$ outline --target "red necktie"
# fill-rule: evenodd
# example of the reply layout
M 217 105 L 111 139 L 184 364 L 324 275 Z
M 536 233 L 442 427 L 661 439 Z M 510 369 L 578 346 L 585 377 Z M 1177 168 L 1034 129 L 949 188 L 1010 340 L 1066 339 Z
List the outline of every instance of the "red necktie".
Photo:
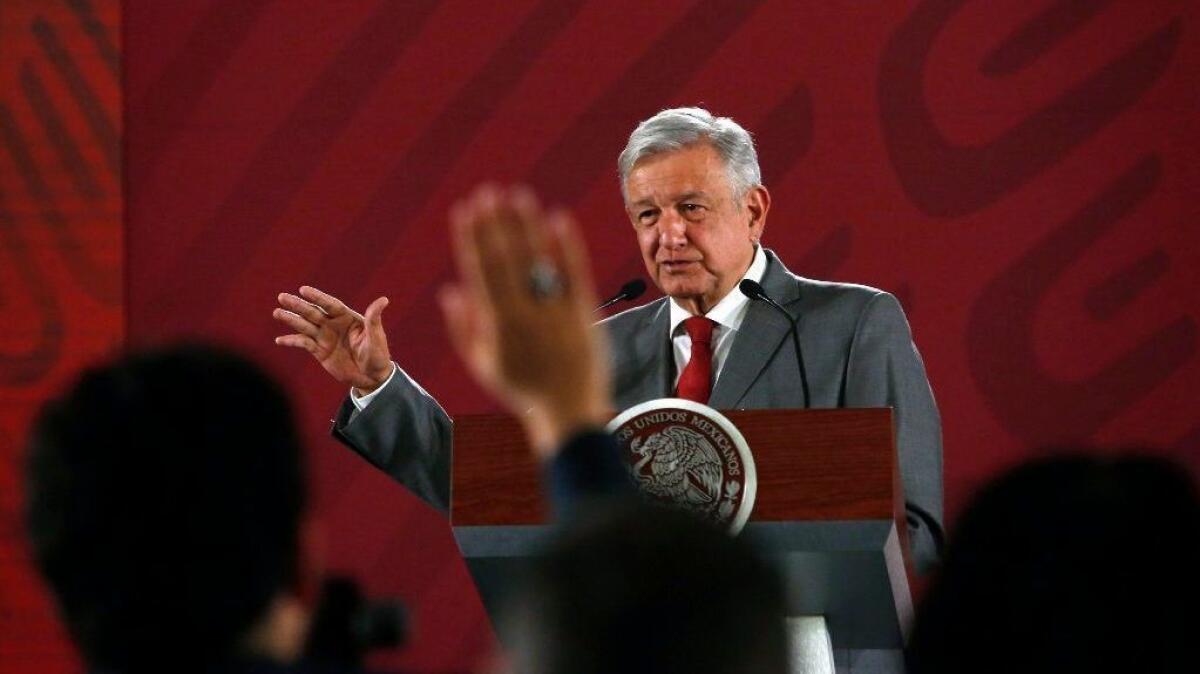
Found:
M 713 331 L 716 323 L 710 319 L 700 316 L 694 316 L 687 319 L 682 323 L 691 340 L 691 356 L 678 381 L 677 397 L 706 404 L 710 398 L 712 375 L 712 350 L 711 346 Z

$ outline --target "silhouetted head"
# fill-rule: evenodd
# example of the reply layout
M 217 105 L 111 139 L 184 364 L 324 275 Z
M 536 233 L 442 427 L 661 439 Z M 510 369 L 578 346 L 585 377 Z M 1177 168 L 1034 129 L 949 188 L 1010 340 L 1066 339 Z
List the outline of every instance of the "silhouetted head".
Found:
M 65 394 L 47 404 L 33 430 L 30 442 L 27 521 L 36 561 L 53 592 L 73 639 L 90 667 L 126 671 L 199 670 L 240 650 L 247 634 L 279 592 L 292 590 L 298 575 L 298 534 L 305 498 L 302 455 L 289 406 L 281 390 L 257 368 L 235 356 L 211 348 L 185 347 L 135 355 L 86 371 Z
M 567 528 L 536 565 L 524 590 L 510 607 L 501 630 L 510 649 L 513 671 L 528 674 L 650 673 L 685 672 L 691 674 L 782 673 L 787 671 L 784 592 L 777 573 L 757 556 L 749 544 L 682 513 L 636 504 L 595 511 Z
M 1194 668 L 1200 597 L 1200 502 L 1191 476 L 1164 460 L 1145 457 L 1106 459 L 1070 455 L 1036 462 L 1018 468 L 988 485 L 968 507 L 950 536 L 943 564 L 919 608 L 909 651 L 910 674 L 962 672 L 1177 672 Z

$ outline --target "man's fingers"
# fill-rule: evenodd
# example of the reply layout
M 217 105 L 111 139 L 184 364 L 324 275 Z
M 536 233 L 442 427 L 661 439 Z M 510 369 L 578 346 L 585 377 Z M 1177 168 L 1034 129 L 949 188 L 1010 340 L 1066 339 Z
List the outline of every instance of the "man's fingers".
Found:
M 437 297 L 447 331 L 453 346 L 461 359 L 465 360 L 466 344 L 468 340 L 468 332 L 465 318 L 464 303 L 462 292 L 458 287 L 447 286 L 438 291 Z
M 582 237 L 569 214 L 562 210 L 555 210 L 547 219 L 550 234 L 548 244 L 552 256 L 559 265 L 565 276 L 568 287 L 567 291 L 589 312 L 596 303 L 596 297 L 589 259 Z
M 291 334 L 277 337 L 273 340 L 278 345 L 303 349 L 315 355 L 317 348 L 316 342 L 312 338 L 299 334 Z
M 300 296 L 314 304 L 331 317 L 337 317 L 348 311 L 346 305 L 336 298 L 318 289 L 308 286 L 301 286 L 299 289 Z
M 457 202 L 451 210 L 450 216 L 453 241 L 453 252 L 458 270 L 458 275 L 465 287 L 464 292 L 477 293 L 484 291 L 482 273 L 477 247 L 475 245 L 472 232 L 474 213 L 473 199 Z
M 535 195 L 528 187 L 522 186 L 513 187 L 509 204 L 519 228 L 515 233 L 521 240 L 521 248 L 527 256 L 527 262 L 544 257 L 547 253 L 547 247 L 548 239 L 546 229 L 547 221 Z
M 530 274 L 536 265 L 547 260 L 545 221 L 536 197 L 529 188 L 517 185 L 504 194 L 497 206 L 494 219 L 494 235 L 500 242 L 506 254 L 498 262 L 503 267 L 508 290 L 515 294 L 513 299 L 526 299 L 529 295 Z
M 541 263 L 550 263 L 560 273 L 566 271 L 553 248 L 546 219 L 532 191 L 522 186 L 504 191 L 486 184 L 452 209 L 451 219 L 454 228 L 455 252 L 463 285 L 462 292 L 488 304 L 501 316 L 517 311 L 528 310 L 535 299 L 532 295 L 531 276 Z M 570 286 L 570 274 L 563 281 Z
M 504 203 L 509 198 L 494 186 L 486 185 L 476 190 L 456 211 L 456 240 L 458 251 L 464 262 L 464 292 L 478 301 L 488 303 L 500 313 L 511 309 L 515 290 L 511 236 L 504 230 L 516 226 L 511 210 L 506 210 Z
M 281 293 L 278 297 L 278 301 L 283 308 L 302 317 L 309 322 L 318 325 L 322 323 L 327 317 L 327 314 L 315 305 L 295 295 L 288 293 Z
M 531 265 L 545 254 L 544 237 L 542 216 L 535 195 L 527 188 L 518 186 L 513 188 L 505 195 L 497 209 L 497 233 L 504 238 L 506 248 L 510 253 L 508 260 L 519 274 L 524 274 Z
M 372 328 L 381 328 L 382 324 L 381 316 L 384 309 L 389 303 L 388 297 L 379 297 L 368 306 L 364 314 L 364 320 L 367 325 Z
M 519 185 L 512 188 L 511 192 L 510 205 L 517 214 L 525 218 L 536 219 L 540 216 L 540 206 L 536 194 L 528 187 L 523 185 Z
M 490 299 L 500 313 L 511 309 L 525 291 L 524 281 L 527 277 L 529 267 L 521 263 L 524 256 L 516 246 L 518 245 L 512 232 L 518 225 L 513 221 L 513 214 L 492 204 L 490 208 L 486 205 L 476 212 L 471 229 L 472 238 L 480 264 L 484 292 L 482 296 Z
M 302 317 L 292 312 L 277 307 L 273 312 L 272 316 L 292 329 L 301 334 L 315 339 L 319 334 L 319 328 Z

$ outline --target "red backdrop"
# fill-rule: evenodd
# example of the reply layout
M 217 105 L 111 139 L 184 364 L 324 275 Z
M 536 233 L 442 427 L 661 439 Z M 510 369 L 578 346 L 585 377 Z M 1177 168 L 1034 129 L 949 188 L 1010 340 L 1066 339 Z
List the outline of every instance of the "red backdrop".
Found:
M 0 311 L 4 317 L 0 338 L 0 672 L 74 672 L 79 668 L 29 563 L 20 523 L 21 485 L 20 447 L 32 414 L 47 395 L 64 384 L 82 364 L 118 346 L 123 333 L 120 47 L 120 6 L 113 0 L 1 0 L 0 5 Z
M 1193 464 L 1200 462 L 1197 406 L 1200 235 L 1196 230 L 1200 107 L 1200 7 L 1170 0 L 1041 0 L 1021 4 L 945 0 L 882 3 L 523 0 L 505 3 L 259 0 L 187 3 L 126 0 L 123 11 L 128 337 L 137 344 L 179 337 L 211 337 L 238 345 L 271 366 L 292 387 L 310 444 L 318 514 L 327 526 L 331 566 L 359 573 L 373 591 L 402 594 L 417 612 L 416 645 L 388 663 L 438 669 L 470 666 L 488 646 L 491 636 L 445 521 L 326 436 L 341 390 L 305 354 L 272 346 L 278 328 L 269 316 L 276 293 L 312 283 L 360 308 L 382 293 L 393 300 L 384 317 L 396 359 L 455 414 L 492 409 L 449 352 L 432 296 L 449 272 L 445 214 L 451 201 L 482 180 L 529 182 L 550 201 L 571 207 L 585 225 L 601 288 L 615 288 L 642 269 L 615 181 L 615 159 L 634 123 L 663 107 L 698 103 L 743 122 L 758 138 L 765 179 L 775 198 L 764 239 L 800 274 L 876 285 L 897 293 L 908 312 L 944 417 L 947 506 L 952 516 L 980 480 L 1050 444 L 1082 439 L 1106 447 L 1146 442 Z M 104 6 L 112 33 L 111 1 L 46 0 L 72 27 L 73 42 L 90 55 L 96 48 L 76 13 Z M 95 298 L 61 315 L 69 335 L 97 329 Z M 3 270 L 4 301 L 42 306 L 38 289 L 9 284 L 16 264 Z M 10 379 L 11 399 L 34 400 L 47 379 Z M 5 54 L 5 100 L 30 94 L 8 86 L 25 62 Z M 79 351 L 64 343 L 56 372 L 88 352 L 80 336 Z M 49 272 L 56 288 L 77 278 L 62 263 Z M 7 334 L 4 355 L 30 346 Z M 105 169 L 104 152 L 83 159 Z M 7 260 L 22 248 L 6 238 Z M 107 63 L 93 55 L 97 80 Z M 85 113 L 73 129 L 91 130 Z

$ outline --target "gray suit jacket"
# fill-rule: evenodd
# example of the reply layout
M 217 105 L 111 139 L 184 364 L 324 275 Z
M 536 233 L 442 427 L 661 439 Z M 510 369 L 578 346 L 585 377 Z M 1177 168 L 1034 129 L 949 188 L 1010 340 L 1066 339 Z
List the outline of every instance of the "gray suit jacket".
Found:
M 793 275 L 770 250 L 762 287 L 797 321 L 813 408 L 893 406 L 900 467 L 907 501 L 910 542 L 917 569 L 926 569 L 938 558 L 942 532 L 942 453 L 940 419 L 924 369 L 900 305 L 892 295 L 866 286 L 816 281 Z M 334 424 L 333 434 L 436 508 L 449 510 L 451 420 L 435 400 L 402 371 L 361 414 L 347 398 Z M 708 402 L 716 409 L 801 408 L 805 404 L 787 321 L 769 306 L 756 302 L 750 305 Z M 616 409 L 671 395 L 675 372 L 668 333 L 669 299 L 662 298 L 602 321 L 609 332 L 613 357 L 614 401 Z

